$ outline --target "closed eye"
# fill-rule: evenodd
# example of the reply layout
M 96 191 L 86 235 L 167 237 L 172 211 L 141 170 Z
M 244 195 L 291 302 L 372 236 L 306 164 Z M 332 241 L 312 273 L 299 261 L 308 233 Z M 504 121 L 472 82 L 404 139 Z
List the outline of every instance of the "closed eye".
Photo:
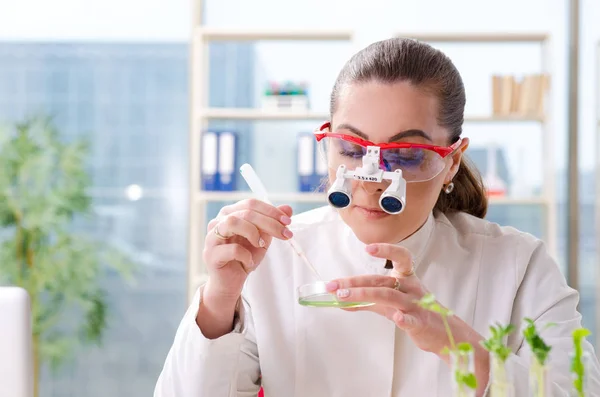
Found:
M 357 151 L 343 150 L 343 149 L 339 151 L 339 154 L 346 157 L 359 158 L 361 158 L 363 155 L 362 149 L 361 151 Z
M 402 166 L 417 166 L 421 164 L 425 159 L 426 155 L 424 150 L 412 148 L 410 149 L 401 149 L 390 151 L 385 154 L 385 159 L 389 162 Z

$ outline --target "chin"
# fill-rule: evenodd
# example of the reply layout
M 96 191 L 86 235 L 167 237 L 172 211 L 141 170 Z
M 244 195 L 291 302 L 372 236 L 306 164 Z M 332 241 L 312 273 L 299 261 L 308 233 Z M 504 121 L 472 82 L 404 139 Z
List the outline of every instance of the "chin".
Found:
M 390 239 L 390 235 L 382 230 L 374 230 L 377 228 L 371 227 L 364 227 L 364 225 L 361 225 L 356 228 L 352 228 L 354 233 L 359 240 L 365 245 L 379 243 L 393 243 L 394 239 Z
M 358 229 L 353 228 L 354 233 L 359 240 L 365 245 L 383 243 L 392 243 L 392 241 L 389 234 L 378 231 L 374 231 L 372 232 L 363 227 L 361 227 Z
M 365 244 L 380 243 L 393 243 L 399 240 L 398 215 L 391 215 L 384 212 L 368 211 L 353 208 L 349 211 L 345 211 L 342 216 L 344 220 L 350 227 L 359 240 Z

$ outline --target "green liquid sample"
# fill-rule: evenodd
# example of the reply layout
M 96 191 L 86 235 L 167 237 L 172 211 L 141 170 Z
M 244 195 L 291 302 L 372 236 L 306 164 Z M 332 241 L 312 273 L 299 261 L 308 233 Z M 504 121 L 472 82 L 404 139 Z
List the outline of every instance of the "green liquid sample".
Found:
M 347 308 L 366 307 L 374 305 L 374 303 L 368 302 L 356 302 L 340 301 L 336 300 L 333 296 L 329 294 L 325 294 L 321 295 L 313 295 L 298 299 L 298 303 L 301 305 L 311 307 L 328 307 Z

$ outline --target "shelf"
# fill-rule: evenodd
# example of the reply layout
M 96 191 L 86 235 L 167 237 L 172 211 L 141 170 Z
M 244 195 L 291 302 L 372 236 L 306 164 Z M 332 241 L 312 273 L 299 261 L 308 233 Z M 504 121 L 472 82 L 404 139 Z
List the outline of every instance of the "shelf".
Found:
M 329 120 L 330 116 L 328 112 L 301 111 L 301 110 L 294 111 L 290 110 L 264 110 L 260 108 L 206 108 L 199 112 L 200 116 L 209 119 L 248 120 L 315 120 L 324 121 Z M 476 115 L 468 116 L 465 116 L 465 122 L 477 122 L 481 123 L 492 122 L 544 122 L 544 117 L 540 115 Z
M 290 29 L 272 30 L 250 29 L 233 29 L 210 27 L 198 27 L 195 31 L 196 36 L 205 40 L 215 41 L 219 40 L 224 41 L 254 41 L 273 40 L 316 41 L 348 41 L 353 39 L 353 32 L 348 30 L 305 29 Z
M 541 115 L 493 115 L 485 116 L 487 115 L 477 116 L 473 115 L 471 116 L 465 115 L 465 122 L 479 122 L 483 123 L 488 122 L 544 122 L 545 118 Z
M 544 33 L 494 33 L 490 32 L 484 33 L 414 33 L 402 32 L 397 34 L 397 36 L 411 38 L 421 41 L 436 42 L 483 42 L 487 43 L 494 42 L 500 43 L 517 42 L 545 42 L 549 37 L 549 35 Z
M 326 204 L 326 196 L 322 193 L 305 193 L 299 192 L 293 193 L 275 193 L 269 194 L 269 199 L 274 202 L 291 202 L 314 203 L 321 203 Z M 198 202 L 225 201 L 238 201 L 254 197 L 254 195 L 250 192 L 241 191 L 237 192 L 202 191 L 196 196 Z
M 327 112 L 298 111 L 284 110 L 279 111 L 275 110 L 263 110 L 259 108 L 209 108 L 200 111 L 200 116 L 209 119 L 251 120 L 314 120 L 325 121 L 329 119 L 329 113 Z
M 291 193 L 273 193 L 269 195 L 269 199 L 274 202 L 279 203 L 291 202 L 298 203 L 319 203 L 328 204 L 324 193 L 311 193 L 293 192 Z M 210 202 L 229 201 L 234 202 L 255 197 L 251 192 L 239 191 L 233 192 L 203 191 L 197 194 L 196 199 L 198 203 Z M 489 203 L 493 205 L 545 205 L 549 203 L 547 199 L 543 197 L 518 198 L 508 197 L 489 197 Z
M 547 205 L 551 202 L 547 198 L 543 197 L 488 197 L 490 205 Z

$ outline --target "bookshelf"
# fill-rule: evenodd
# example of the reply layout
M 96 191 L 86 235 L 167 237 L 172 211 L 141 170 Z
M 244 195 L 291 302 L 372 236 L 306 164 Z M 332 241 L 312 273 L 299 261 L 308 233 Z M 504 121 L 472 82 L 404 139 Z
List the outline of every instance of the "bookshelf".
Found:
M 528 198 L 498 197 L 490 197 L 490 205 L 520 205 L 525 204 L 543 207 L 544 215 L 544 239 L 553 255 L 557 258 L 557 203 L 555 181 L 554 136 L 551 103 L 551 89 L 552 84 L 542 88 L 545 92 L 543 99 L 544 109 L 526 112 L 516 112 L 511 114 L 465 115 L 465 124 L 474 123 L 517 123 L 534 122 L 539 124 L 542 129 L 542 148 L 543 152 L 542 177 L 542 191 L 540 196 Z M 552 79 L 550 50 L 551 50 L 550 36 L 545 33 L 488 33 L 481 32 L 469 33 L 421 33 L 399 32 L 397 36 L 411 38 L 433 44 L 487 44 L 491 45 L 518 43 L 538 44 L 541 48 L 541 68 L 540 73 Z M 476 139 L 476 134 L 471 137 Z M 600 118 L 598 124 L 600 129 Z
M 195 16 L 190 48 L 190 72 L 191 88 L 190 92 L 189 171 L 190 182 L 188 250 L 188 297 L 191 298 L 195 290 L 205 279 L 205 269 L 202 260 L 202 246 L 206 231 L 206 206 L 212 202 L 234 202 L 251 197 L 251 193 L 243 191 L 201 191 L 201 151 L 202 133 L 207 130 L 209 120 L 294 121 L 323 121 L 329 119 L 329 114 L 324 112 L 284 110 L 265 110 L 258 108 L 208 108 L 208 43 L 216 41 L 251 41 L 255 42 L 283 40 L 288 41 L 338 41 L 353 42 L 353 32 L 348 30 L 248 30 L 205 27 L 201 25 L 200 12 L 201 0 L 195 0 Z M 541 196 L 528 198 L 498 197 L 490 197 L 490 205 L 523 205 L 540 206 L 545 209 L 547 240 L 554 253 L 556 248 L 555 234 L 556 230 L 555 202 L 553 180 L 553 161 L 549 155 L 545 157 L 544 192 Z M 546 45 L 549 37 L 544 34 L 437 34 L 402 34 L 402 36 L 430 42 L 534 42 Z M 538 123 L 543 125 L 545 134 L 544 149 L 551 154 L 553 146 L 549 129 L 550 123 L 547 111 L 544 115 L 538 114 L 516 114 L 466 115 L 465 123 Z M 327 203 L 324 193 L 272 192 L 270 199 L 276 203 Z M 548 61 L 544 58 L 543 65 L 548 65 Z

